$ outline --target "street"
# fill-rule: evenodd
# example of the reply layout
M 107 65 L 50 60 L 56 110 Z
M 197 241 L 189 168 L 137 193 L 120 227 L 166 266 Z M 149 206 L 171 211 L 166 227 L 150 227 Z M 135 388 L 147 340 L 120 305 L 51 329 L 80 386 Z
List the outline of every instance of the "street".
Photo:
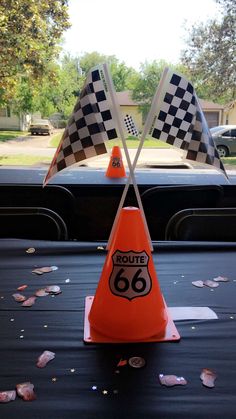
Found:
M 32 136 L 30 135 L 25 137 L 21 137 L 0 144 L 0 156 L 18 155 L 20 154 L 54 158 L 53 157 L 57 148 L 50 147 L 51 136 L 42 135 Z M 144 149 L 142 150 L 138 160 L 138 165 L 147 165 L 147 166 L 159 164 L 168 164 L 172 163 L 181 164 L 183 161 L 183 151 L 172 148 L 159 148 L 155 149 Z M 108 154 L 100 156 L 90 160 L 86 161 L 86 165 L 90 167 L 107 167 L 110 157 L 110 151 Z M 129 154 L 132 162 L 137 151 L 136 149 L 129 149 Z M 125 163 L 126 161 L 124 150 L 122 150 L 122 155 Z

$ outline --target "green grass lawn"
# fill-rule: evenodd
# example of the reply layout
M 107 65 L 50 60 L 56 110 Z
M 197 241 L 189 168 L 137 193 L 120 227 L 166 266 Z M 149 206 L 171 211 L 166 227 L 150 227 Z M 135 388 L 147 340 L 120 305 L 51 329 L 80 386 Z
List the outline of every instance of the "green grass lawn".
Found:
M 27 166 L 35 165 L 43 163 L 50 163 L 52 159 L 51 157 L 41 156 L 33 156 L 21 154 L 17 155 L 13 155 L 9 156 L 6 155 L 0 156 L 0 165 L 29 165 Z
M 29 134 L 27 131 L 0 131 L 0 142 L 5 142 L 9 140 L 16 139 L 14 138 L 25 136 Z
M 224 165 L 234 165 L 232 166 L 236 165 L 236 157 L 225 157 L 227 158 L 223 158 L 221 159 Z

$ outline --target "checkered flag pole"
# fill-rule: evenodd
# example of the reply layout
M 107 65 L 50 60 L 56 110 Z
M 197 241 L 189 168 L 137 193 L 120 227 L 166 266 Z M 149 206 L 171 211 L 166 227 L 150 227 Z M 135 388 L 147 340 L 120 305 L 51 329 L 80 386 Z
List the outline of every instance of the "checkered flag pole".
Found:
M 117 125 L 113 115 L 113 107 L 109 90 L 104 78 L 104 64 L 91 69 L 87 77 L 79 98 L 76 104 L 50 166 L 44 181 L 43 186 L 57 173 L 66 168 L 74 164 L 92 157 L 107 153 L 105 142 L 112 139 L 117 138 Z
M 129 134 L 133 136 L 137 137 L 139 136 L 139 132 L 133 120 L 132 116 L 128 115 L 126 115 L 124 119 L 125 126 L 128 133 Z
M 147 119 L 143 130 L 141 136 L 138 148 L 135 156 L 133 161 L 132 168 L 133 172 L 135 170 L 137 163 L 139 157 L 143 146 L 144 141 L 147 136 L 149 129 L 153 119 L 153 115 L 157 105 L 157 99 L 159 95 L 162 90 L 163 85 L 166 73 L 167 73 L 168 69 L 166 68 L 163 73 L 163 76 L 159 84 L 155 95 L 152 102 L 151 108 L 147 116 Z M 131 176 L 130 173 L 124 189 L 122 195 L 120 202 L 120 207 L 122 207 L 125 201 L 129 186 L 131 182 Z
M 132 180 L 133 185 L 138 205 L 141 212 L 146 232 L 149 242 L 151 251 L 153 248 L 152 243 L 144 212 L 140 195 L 134 173 L 125 139 L 124 132 L 125 125 L 123 120 L 121 118 L 117 98 L 113 84 L 113 82 L 106 64 L 104 64 L 104 73 L 105 79 L 111 95 L 112 105 L 113 105 L 114 117 L 116 121 L 118 130 L 123 146 L 127 162 L 129 169 L 129 183 L 127 189 L 127 191 L 131 180 Z M 107 246 L 108 250 L 110 247 L 111 243 L 117 223 L 119 215 L 125 201 L 121 199 L 115 218 L 109 238 Z
M 211 165 L 221 170 L 227 178 L 227 175 L 219 156 L 199 103 L 197 96 L 192 84 L 182 76 L 171 70 L 166 69 L 165 73 L 162 78 L 162 89 L 156 92 L 150 112 L 150 117 L 147 121 L 145 129 L 149 135 L 155 138 L 168 143 L 176 147 L 187 151 L 186 158 L 203 163 Z

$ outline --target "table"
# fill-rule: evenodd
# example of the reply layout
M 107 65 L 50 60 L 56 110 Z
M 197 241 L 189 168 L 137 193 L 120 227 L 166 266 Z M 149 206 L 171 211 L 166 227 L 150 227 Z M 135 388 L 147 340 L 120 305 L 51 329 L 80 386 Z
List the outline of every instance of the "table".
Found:
M 37 397 L 35 401 L 27 402 L 17 397 L 15 401 L 0 405 L 0 417 L 4 419 L 21 418 L 42 419 L 49 418 L 54 419 L 161 418 L 235 418 L 236 402 L 235 358 L 236 350 L 236 277 L 235 266 L 236 246 L 223 244 L 157 243 L 154 247 L 153 257 L 162 291 L 168 306 L 208 306 L 218 314 L 218 320 L 187 320 L 175 322 L 181 337 L 180 342 L 91 345 L 83 343 L 84 302 L 86 296 L 95 294 L 106 252 L 93 243 L 28 241 L 24 240 L 2 239 L 0 243 L 0 268 L 1 272 L 0 287 L 0 391 L 14 389 L 16 384 L 29 381 L 34 384 Z M 12 295 L 21 284 L 27 284 L 28 288 L 23 293 L 29 297 L 36 289 L 50 285 L 59 285 L 62 291 L 60 295 L 38 298 L 32 307 L 23 307 L 12 299 Z M 159 373 L 184 376 L 189 383 L 185 386 L 165 387 L 160 385 L 158 378 Z M 191 281 L 211 279 L 219 275 L 225 275 L 231 280 L 215 289 L 206 287 L 199 289 L 192 285 Z M 203 386 L 199 377 L 203 368 L 213 369 L 218 375 L 213 389 Z M 144 368 L 136 369 L 128 366 L 117 368 L 120 358 L 128 359 L 133 356 L 141 356 L 147 361 Z M 56 352 L 56 357 L 43 370 L 36 367 L 37 358 L 45 350 Z M 34 267 L 57 265 L 57 270 L 39 276 L 31 273 Z M 29 247 L 35 247 L 35 253 L 25 253 Z

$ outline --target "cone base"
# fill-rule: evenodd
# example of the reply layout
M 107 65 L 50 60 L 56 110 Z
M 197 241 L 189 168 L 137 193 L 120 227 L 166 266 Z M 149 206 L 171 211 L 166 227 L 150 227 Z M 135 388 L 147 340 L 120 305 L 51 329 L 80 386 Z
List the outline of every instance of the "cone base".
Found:
M 168 321 L 164 332 L 162 335 L 154 336 L 141 340 L 131 340 L 133 341 L 125 340 L 115 339 L 111 337 L 103 335 L 98 332 L 91 327 L 89 320 L 89 313 L 93 302 L 94 296 L 87 296 L 85 302 L 85 306 L 84 329 L 84 342 L 89 343 L 124 343 L 151 342 L 155 342 L 176 341 L 180 341 L 180 336 L 176 327 L 168 311 L 168 308 L 163 297 L 166 312 Z

